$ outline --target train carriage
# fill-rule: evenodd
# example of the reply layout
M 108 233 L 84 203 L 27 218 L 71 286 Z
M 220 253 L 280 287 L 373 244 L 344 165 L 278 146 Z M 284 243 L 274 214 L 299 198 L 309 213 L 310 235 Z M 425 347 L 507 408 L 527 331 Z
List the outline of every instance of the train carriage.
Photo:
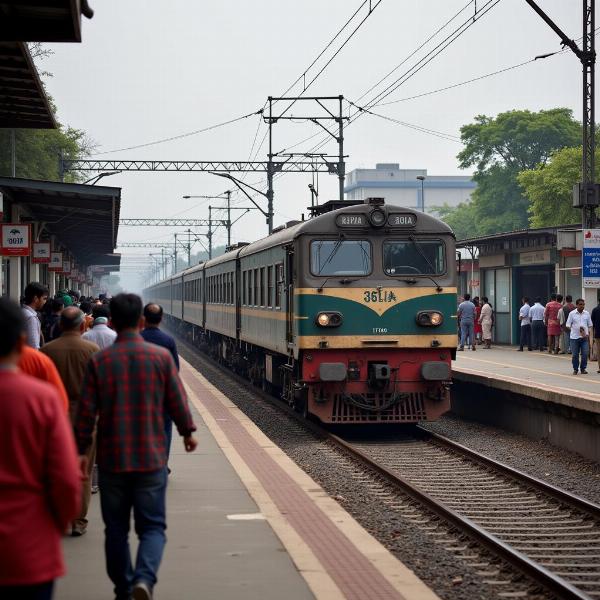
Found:
M 304 413 L 316 415 L 321 421 L 337 423 L 410 422 L 434 419 L 449 409 L 450 364 L 457 346 L 455 241 L 451 229 L 434 217 L 410 209 L 386 206 L 380 198 L 364 202 L 331 202 L 319 207 L 320 214 L 307 221 L 292 222 L 266 238 L 244 246 L 195 268 L 203 273 L 202 296 L 205 322 L 187 319 L 184 305 L 178 323 L 185 328 L 193 327 L 213 353 L 256 382 L 279 391 L 284 399 Z M 145 292 L 153 300 L 157 285 Z M 176 276 L 170 285 L 179 285 Z

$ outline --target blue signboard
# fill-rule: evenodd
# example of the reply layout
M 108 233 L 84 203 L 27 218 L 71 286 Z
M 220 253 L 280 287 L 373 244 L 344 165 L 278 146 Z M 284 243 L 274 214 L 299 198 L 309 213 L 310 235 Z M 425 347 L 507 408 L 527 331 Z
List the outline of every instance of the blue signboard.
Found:
M 596 288 L 600 287 L 600 229 L 583 229 L 583 236 L 582 261 L 582 278 L 584 287 Z

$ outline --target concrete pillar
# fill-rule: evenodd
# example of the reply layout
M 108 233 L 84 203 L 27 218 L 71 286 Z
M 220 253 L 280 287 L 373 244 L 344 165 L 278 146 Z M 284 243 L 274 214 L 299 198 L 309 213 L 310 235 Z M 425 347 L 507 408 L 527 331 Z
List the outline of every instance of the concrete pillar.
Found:
M 17 302 L 19 301 L 23 288 L 21 278 L 21 263 L 22 257 L 11 257 L 9 260 L 9 297 Z
M 56 276 L 55 272 L 49 270 L 48 275 L 48 276 L 49 297 L 52 298 L 56 295 L 57 288 L 56 287 Z

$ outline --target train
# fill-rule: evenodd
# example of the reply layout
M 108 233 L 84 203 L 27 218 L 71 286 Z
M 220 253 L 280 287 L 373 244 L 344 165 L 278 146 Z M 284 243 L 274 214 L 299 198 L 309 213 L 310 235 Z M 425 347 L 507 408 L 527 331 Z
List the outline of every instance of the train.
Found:
M 450 409 L 451 361 L 457 357 L 457 282 L 455 237 L 449 226 L 431 215 L 407 208 L 387 205 L 383 198 L 370 198 L 363 201 L 330 201 L 313 208 L 310 218 L 286 223 L 258 241 L 233 245 L 225 254 L 185 270 L 144 289 L 144 299 L 161 304 L 171 327 L 236 372 L 277 395 L 302 414 L 331 424 L 406 423 L 434 420 Z

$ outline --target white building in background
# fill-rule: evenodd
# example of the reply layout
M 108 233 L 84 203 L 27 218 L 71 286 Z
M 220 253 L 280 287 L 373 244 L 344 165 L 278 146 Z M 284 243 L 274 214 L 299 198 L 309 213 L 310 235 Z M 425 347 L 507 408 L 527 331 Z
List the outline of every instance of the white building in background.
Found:
M 398 163 L 377 163 L 374 169 L 356 169 L 347 174 L 346 179 L 345 192 L 347 200 L 363 200 L 370 197 L 381 197 L 385 198 L 386 203 L 431 212 L 434 208 L 445 204 L 455 206 L 462 202 L 469 201 L 476 184 L 469 176 L 450 176 L 428 175 L 426 169 L 401 169 Z

